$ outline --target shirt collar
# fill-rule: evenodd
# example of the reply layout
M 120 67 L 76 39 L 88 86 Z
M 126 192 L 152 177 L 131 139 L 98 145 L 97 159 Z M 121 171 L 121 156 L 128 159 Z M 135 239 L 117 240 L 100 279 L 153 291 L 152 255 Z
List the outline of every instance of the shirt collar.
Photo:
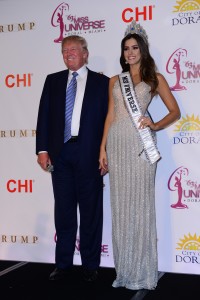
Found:
M 81 68 L 76 71 L 80 77 L 83 77 L 87 74 L 88 70 L 86 66 L 87 65 L 83 65 Z M 69 76 L 71 77 L 73 72 L 75 72 L 69 69 Z

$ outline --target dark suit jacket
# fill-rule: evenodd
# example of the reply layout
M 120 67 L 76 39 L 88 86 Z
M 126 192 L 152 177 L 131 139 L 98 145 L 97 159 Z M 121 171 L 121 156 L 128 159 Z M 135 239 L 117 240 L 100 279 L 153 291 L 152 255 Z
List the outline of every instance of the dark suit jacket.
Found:
M 46 78 L 41 97 L 38 114 L 36 133 L 36 155 L 40 151 L 48 151 L 52 164 L 54 163 L 64 145 L 65 106 L 66 89 L 69 70 L 65 70 L 56 73 L 50 74 Z M 98 167 L 98 162 L 101 139 L 102 139 L 103 129 L 108 106 L 108 90 L 109 78 L 106 76 L 88 69 L 88 74 L 82 107 L 78 139 L 80 150 L 80 155 L 85 163 L 91 163 L 92 169 Z

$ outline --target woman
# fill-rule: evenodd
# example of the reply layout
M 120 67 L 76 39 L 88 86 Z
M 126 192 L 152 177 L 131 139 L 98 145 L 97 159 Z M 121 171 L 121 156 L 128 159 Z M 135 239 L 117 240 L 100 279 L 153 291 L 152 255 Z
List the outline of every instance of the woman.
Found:
M 116 272 L 116 279 L 113 283 L 113 287 L 125 287 L 132 290 L 145 289 L 153 289 L 157 286 L 158 276 L 157 245 L 156 219 L 155 208 L 155 178 L 157 162 L 159 159 L 159 155 L 156 146 L 155 132 L 168 126 L 180 118 L 180 111 L 176 101 L 163 75 L 156 73 L 156 68 L 154 60 L 150 55 L 146 33 L 140 25 L 132 24 L 132 29 L 130 26 L 127 34 L 123 39 L 121 43 L 121 54 L 120 61 L 122 68 L 122 74 L 111 77 L 109 85 L 109 107 L 104 128 L 104 132 L 100 149 L 99 165 L 102 175 L 109 171 L 112 221 L 112 236 L 114 261 Z M 169 112 L 162 119 L 154 123 L 147 113 L 148 106 L 155 95 L 159 95 Z M 146 129 L 153 146 L 153 150 L 148 148 L 144 138 L 142 134 Z M 150 157 L 155 155 L 156 159 L 152 162 Z M 128 107 L 128 102 L 132 108 L 131 112 Z M 136 111 L 140 113 L 138 118 L 138 114 L 134 115 Z M 129 82 L 125 79 L 130 78 Z

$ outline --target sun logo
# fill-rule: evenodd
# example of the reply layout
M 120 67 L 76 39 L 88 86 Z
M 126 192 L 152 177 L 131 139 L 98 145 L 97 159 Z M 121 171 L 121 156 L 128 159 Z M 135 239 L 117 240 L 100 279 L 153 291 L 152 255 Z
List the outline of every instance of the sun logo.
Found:
M 186 131 L 200 131 L 200 121 L 199 116 L 195 117 L 194 114 L 190 117 L 187 114 L 186 117 L 182 117 L 182 119 L 178 121 L 176 125 L 176 129 L 174 129 L 175 132 Z
M 177 9 L 172 12 L 182 12 L 194 10 L 199 10 L 200 8 L 200 0 L 192 1 L 184 0 L 180 0 L 182 1 L 177 1 L 178 6 L 174 6 L 174 8 Z
M 179 247 L 176 248 L 176 250 L 200 250 L 200 235 L 198 238 L 195 233 L 193 237 L 189 232 L 188 237 L 185 235 L 184 234 L 184 239 L 180 239 L 181 242 L 177 243 Z

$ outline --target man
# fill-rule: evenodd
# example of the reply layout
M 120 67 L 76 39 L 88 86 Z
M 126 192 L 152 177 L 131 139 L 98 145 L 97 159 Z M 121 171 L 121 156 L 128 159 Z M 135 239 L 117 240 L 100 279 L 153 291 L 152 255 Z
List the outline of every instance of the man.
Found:
M 37 160 L 43 170 L 48 170 L 48 168 L 53 168 L 52 175 L 52 181 L 55 203 L 54 213 L 55 219 L 56 237 L 55 262 L 56 268 L 50 275 L 49 280 L 57 280 L 65 278 L 72 270 L 77 230 L 77 205 L 79 209 L 80 221 L 79 231 L 80 241 L 80 252 L 84 279 L 87 281 L 93 281 L 97 279 L 100 262 L 103 220 L 103 179 L 100 173 L 98 159 L 104 123 L 107 111 L 108 101 L 108 89 L 109 77 L 90 70 L 86 67 L 89 53 L 86 40 L 82 37 L 74 35 L 74 36 L 65 37 L 62 42 L 62 51 L 63 59 L 67 69 L 47 76 L 43 89 L 40 101 L 37 123 L 36 133 L 36 153 L 38 156 Z M 68 111 L 71 105 L 73 109 L 73 113 L 70 120 L 66 120 L 70 114 Z M 70 104 L 73 97 L 75 97 L 74 104 Z

